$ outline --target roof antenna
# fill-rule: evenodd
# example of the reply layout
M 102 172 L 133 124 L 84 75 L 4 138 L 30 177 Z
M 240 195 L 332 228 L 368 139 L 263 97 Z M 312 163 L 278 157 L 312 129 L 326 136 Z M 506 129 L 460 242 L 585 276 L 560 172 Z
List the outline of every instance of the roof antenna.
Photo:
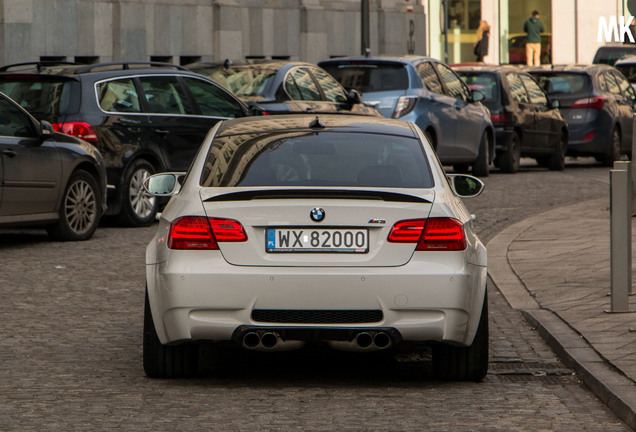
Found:
M 324 123 L 321 122 L 318 115 L 316 117 L 309 125 L 310 128 L 324 128 L 326 127 Z
M 225 59 L 225 61 L 223 63 L 223 67 L 226 69 L 233 65 L 232 61 L 229 59 Z

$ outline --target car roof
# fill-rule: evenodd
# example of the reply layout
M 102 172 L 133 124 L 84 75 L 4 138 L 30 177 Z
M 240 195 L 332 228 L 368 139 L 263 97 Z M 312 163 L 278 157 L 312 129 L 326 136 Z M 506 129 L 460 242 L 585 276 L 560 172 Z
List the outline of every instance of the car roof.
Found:
M 284 67 L 303 66 L 309 66 L 316 67 L 316 65 L 311 63 L 301 61 L 279 60 L 266 60 L 262 61 L 231 63 L 227 61 L 223 63 L 206 63 L 204 62 L 191 64 L 187 66 L 187 69 L 194 71 L 204 69 L 218 69 L 222 68 L 233 69 L 270 69 L 274 71 L 278 70 Z
M 521 72 L 518 68 L 508 65 L 476 65 L 474 66 L 452 66 L 453 70 L 460 72 L 504 72 L 508 71 Z
M 169 72 L 173 74 L 194 74 L 186 68 L 175 64 L 156 62 L 116 62 L 89 64 L 90 65 L 65 62 L 31 62 L 29 63 L 23 63 L 11 64 L 0 67 L 0 74 L 27 74 L 72 77 L 76 78 L 87 75 L 108 77 L 113 76 L 129 75 L 133 72 L 136 74 L 150 74 L 160 72 Z
M 221 123 L 215 136 L 225 136 L 243 134 L 260 134 L 278 131 L 288 131 L 292 130 L 314 132 L 322 131 L 352 133 L 374 133 L 396 135 L 411 137 L 418 137 L 411 123 L 400 120 L 377 117 L 337 114 L 325 115 L 293 114 L 289 115 L 255 116 L 226 120 Z
M 348 62 L 352 61 L 359 62 L 383 62 L 392 63 L 413 64 L 417 64 L 425 61 L 429 61 L 438 63 L 442 63 L 440 60 L 430 57 L 411 55 L 407 55 L 403 56 L 383 56 L 367 57 L 363 56 L 347 57 L 341 57 L 325 60 L 318 63 L 320 65 L 329 63 Z
M 605 64 L 566 64 L 562 65 L 551 65 L 547 67 L 535 67 L 525 68 L 525 72 L 536 73 L 557 73 L 561 72 L 582 73 L 594 74 L 601 71 L 610 70 L 615 70 L 612 66 Z

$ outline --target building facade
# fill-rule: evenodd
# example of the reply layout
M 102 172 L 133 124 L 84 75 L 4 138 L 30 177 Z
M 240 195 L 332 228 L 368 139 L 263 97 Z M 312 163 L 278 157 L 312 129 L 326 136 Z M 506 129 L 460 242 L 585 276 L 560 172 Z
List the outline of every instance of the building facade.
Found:
M 252 58 L 300 60 L 314 62 L 337 56 L 361 54 L 361 0 L 0 0 L 0 64 L 50 60 L 88 63 L 118 61 L 161 61 L 184 64 L 200 61 L 244 60 Z M 626 0 L 370 0 L 370 55 L 427 55 L 453 63 L 475 61 L 473 49 L 480 20 L 486 20 L 491 27 L 487 63 L 506 63 L 514 59 L 513 50 L 524 50 L 515 37 L 523 34 L 523 23 L 534 9 L 540 11 L 549 40 L 547 48 L 553 63 L 590 63 L 597 47 L 605 43 L 598 41 L 599 18 L 630 16 Z M 443 34 L 443 3 L 448 5 L 448 33 Z

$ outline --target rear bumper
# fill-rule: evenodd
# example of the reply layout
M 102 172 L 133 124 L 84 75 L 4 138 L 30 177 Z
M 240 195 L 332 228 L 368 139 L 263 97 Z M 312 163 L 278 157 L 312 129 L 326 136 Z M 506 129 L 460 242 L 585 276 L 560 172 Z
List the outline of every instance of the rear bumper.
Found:
M 463 345 L 471 345 L 477 326 L 486 287 L 486 267 L 464 264 L 463 252 L 435 252 L 427 254 L 427 263 L 413 258 L 407 265 L 399 267 L 340 268 L 278 267 L 235 267 L 216 259 L 205 261 L 180 260 L 181 265 L 147 265 L 148 293 L 156 329 L 162 343 L 196 340 L 227 341 L 236 340 L 236 330 L 242 327 L 269 329 L 310 329 L 373 330 L 394 329 L 398 335 L 394 340 L 451 342 Z M 254 309 L 307 311 L 326 310 L 381 310 L 381 318 L 375 322 L 338 323 L 323 323 L 265 322 L 254 320 Z M 438 255 L 433 264 L 429 259 L 431 255 Z M 456 259 L 447 259 L 456 254 Z

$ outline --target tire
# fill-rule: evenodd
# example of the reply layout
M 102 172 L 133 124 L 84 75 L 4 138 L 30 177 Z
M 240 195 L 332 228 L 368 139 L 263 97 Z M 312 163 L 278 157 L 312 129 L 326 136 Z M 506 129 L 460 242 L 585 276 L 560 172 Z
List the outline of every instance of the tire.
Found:
M 521 150 L 520 148 L 521 142 L 519 137 L 517 133 L 515 132 L 512 137 L 509 148 L 506 152 L 497 155 L 498 163 L 500 169 L 505 173 L 515 173 L 519 170 Z
M 118 216 L 119 221 L 122 225 L 138 227 L 152 225 L 158 210 L 158 199 L 147 192 L 143 187 L 143 182 L 146 178 L 155 173 L 154 167 L 147 161 L 141 159 L 132 163 L 126 171 L 122 181 L 121 199 L 122 203 L 121 210 Z
M 144 313 L 143 344 L 143 365 L 146 375 L 150 378 L 188 378 L 196 375 L 198 371 L 198 363 L 199 345 L 194 343 L 175 345 L 163 345 L 158 338 L 152 317 L 147 291 L 146 289 Z
M 489 146 L 488 137 L 486 132 L 484 132 L 481 139 L 478 156 L 472 166 L 472 171 L 473 175 L 480 177 L 487 177 L 489 174 L 489 165 L 490 161 L 489 154 Z
M 456 173 L 465 174 L 469 172 L 469 168 L 470 168 L 468 164 L 453 164 L 453 168 L 455 172 Z
M 560 138 L 552 155 L 549 159 L 547 165 L 549 170 L 560 171 L 564 170 L 565 166 L 565 156 L 567 149 L 568 142 L 566 134 L 562 133 Z
M 89 239 L 92 236 L 99 225 L 101 196 L 97 180 L 90 174 L 83 170 L 78 170 L 72 174 L 65 189 L 60 206 L 58 221 L 47 229 L 49 236 L 55 240 L 66 241 L 81 241 Z
M 472 381 L 479 382 L 486 376 L 488 368 L 488 346 L 489 342 L 488 327 L 488 311 L 487 296 L 485 296 L 480 318 L 479 325 L 472 345 L 465 347 L 459 347 L 442 344 L 433 346 L 433 370 L 436 377 L 441 380 L 448 381 Z
M 612 168 L 614 161 L 620 160 L 621 156 L 621 137 L 620 132 L 617 126 L 614 126 L 611 133 L 610 138 L 609 146 L 607 154 L 596 158 L 605 166 Z

